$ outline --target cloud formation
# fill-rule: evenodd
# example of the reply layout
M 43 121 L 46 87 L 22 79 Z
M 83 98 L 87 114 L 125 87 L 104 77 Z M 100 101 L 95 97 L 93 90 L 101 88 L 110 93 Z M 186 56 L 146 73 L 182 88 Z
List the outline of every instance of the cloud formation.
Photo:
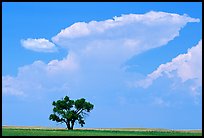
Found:
M 24 48 L 38 52 L 56 52 L 57 50 L 57 49 L 54 43 L 53 43 L 48 40 L 43 38 L 35 39 L 27 38 L 29 39 L 24 40 L 23 38 L 21 41 L 21 43 Z
M 16 77 L 7 76 L 3 76 L 3 93 L 12 94 L 14 95 L 13 89 L 20 90 L 15 93 L 17 94 L 28 93 L 35 88 L 38 91 L 57 91 L 57 88 L 66 88 L 73 85 L 74 82 L 78 82 L 82 83 L 79 78 L 83 78 L 83 82 L 90 86 L 86 87 L 93 87 L 91 83 L 87 83 L 92 79 L 98 80 L 94 81 L 94 85 L 100 86 L 104 82 L 113 78 L 118 78 L 119 81 L 125 80 L 123 72 L 120 68 L 122 64 L 134 55 L 136 55 L 150 49 L 163 46 L 176 37 L 179 36 L 179 31 L 189 22 L 199 22 L 199 19 L 192 18 L 188 16 L 162 12 L 156 12 L 152 11 L 144 14 L 130 14 L 124 15 L 103 21 L 92 21 L 88 23 L 80 22 L 76 23 L 62 31 L 52 38 L 53 43 L 45 39 L 29 39 L 21 41 L 23 46 L 29 49 L 40 52 L 55 52 L 55 44 L 62 46 L 67 47 L 69 51 L 67 57 L 61 60 L 52 60 L 47 64 L 42 61 L 35 61 L 33 64 L 24 66 L 20 68 Z M 97 81 L 100 80 L 100 85 Z
M 136 25 L 140 24 L 140 28 L 143 25 L 148 26 L 152 26 L 156 27 L 159 25 L 164 25 L 165 23 L 170 24 L 174 24 L 175 26 L 173 27 L 179 27 L 179 26 L 183 27 L 187 22 L 199 22 L 199 19 L 195 19 L 190 17 L 186 15 L 180 15 L 171 13 L 159 12 L 152 11 L 145 14 L 131 14 L 123 15 L 119 17 L 113 17 L 113 19 L 109 19 L 104 21 L 92 21 L 88 23 L 82 22 L 78 22 L 65 29 L 61 30 L 62 31 L 51 39 L 56 43 L 65 39 L 70 39 L 83 37 L 93 35 L 102 34 L 112 29 L 118 28 L 122 29 L 120 35 L 124 35 L 123 32 L 130 31 L 134 31 L 135 28 L 131 28 L 134 30 L 129 30 L 125 28 L 123 30 L 123 27 L 127 27 L 127 26 L 131 25 L 130 27 L 136 26 L 137 27 Z M 112 36 L 106 36 L 107 38 Z M 118 31 L 116 30 L 111 30 L 114 31 Z
M 47 64 L 42 61 L 39 60 L 32 63 L 33 64 L 23 66 L 18 69 L 18 73 L 16 77 L 8 76 L 2 76 L 2 88 L 3 94 L 7 95 L 24 96 L 29 96 L 32 92 L 32 96 L 33 96 L 38 93 L 43 92 L 57 91 L 64 90 L 68 88 L 68 84 L 67 83 L 71 84 L 74 79 L 69 79 L 76 77 L 75 72 L 79 70 L 79 65 L 78 67 L 77 61 L 74 55 L 73 54 L 69 54 L 68 56 L 61 60 L 60 61 L 56 60 L 52 60 Z
M 181 78 L 181 82 L 185 82 L 189 80 L 194 80 L 196 85 L 196 87 L 192 87 L 192 90 L 195 90 L 197 86 L 198 87 L 202 86 L 202 40 L 200 40 L 197 45 L 190 48 L 186 54 L 181 54 L 176 57 L 171 60 L 173 61 L 163 64 L 161 64 L 156 70 L 149 74 L 147 76 L 144 80 L 139 80 L 141 81 L 136 82 L 136 86 L 140 86 L 144 88 L 146 88 L 152 85 L 153 81 L 155 81 L 160 77 L 166 76 L 170 78 L 177 77 Z
M 124 62 L 133 56 L 133 55 L 141 53 L 147 50 L 165 45 L 179 35 L 179 30 L 183 27 L 189 22 L 199 22 L 199 19 L 192 18 L 186 15 L 181 15 L 170 13 L 153 11 L 143 14 L 128 14 L 117 17 L 103 21 L 91 21 L 87 23 L 83 22 L 78 22 L 66 28 L 61 30 L 56 36 L 52 37 L 52 41 L 58 45 L 66 47 L 70 50 L 86 57 L 93 57 L 97 60 L 120 64 Z

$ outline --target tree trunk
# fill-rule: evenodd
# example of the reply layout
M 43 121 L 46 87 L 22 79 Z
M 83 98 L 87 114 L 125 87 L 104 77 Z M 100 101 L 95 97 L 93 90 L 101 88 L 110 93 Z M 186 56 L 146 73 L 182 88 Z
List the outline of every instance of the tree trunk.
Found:
M 76 121 L 71 121 L 71 128 L 69 128 L 73 130 L 74 124 L 74 122 Z
M 66 123 L 68 131 L 69 130 L 71 129 L 70 125 L 70 121 L 69 121 L 67 122 Z

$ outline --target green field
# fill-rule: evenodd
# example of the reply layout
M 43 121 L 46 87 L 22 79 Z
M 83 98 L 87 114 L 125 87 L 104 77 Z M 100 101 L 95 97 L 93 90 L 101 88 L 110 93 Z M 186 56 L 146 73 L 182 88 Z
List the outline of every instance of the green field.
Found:
M 39 127 L 41 128 L 33 127 L 4 127 L 3 125 L 2 130 L 2 135 L 5 136 L 202 136 L 202 131 L 200 130 L 174 130 L 158 129 L 154 129 L 134 128 L 124 128 L 116 129 L 118 128 L 96 129 L 79 129 L 69 130 L 57 128 L 45 128 Z

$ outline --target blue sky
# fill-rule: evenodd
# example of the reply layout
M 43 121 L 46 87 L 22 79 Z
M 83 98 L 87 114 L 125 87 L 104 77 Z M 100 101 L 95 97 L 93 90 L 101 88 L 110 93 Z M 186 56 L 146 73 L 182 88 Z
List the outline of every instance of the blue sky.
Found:
M 2 125 L 9 125 L 66 127 L 51 121 L 48 118 L 52 111 L 52 101 L 57 100 L 67 95 L 74 100 L 83 97 L 95 105 L 94 109 L 86 119 L 86 123 L 84 127 L 136 127 L 180 129 L 202 129 L 202 56 L 202 2 L 196 2 L 103 2 L 75 2 L 58 3 L 52 2 L 48 3 L 28 2 L 9 3 L 3 2 L 2 7 L 2 106 Z

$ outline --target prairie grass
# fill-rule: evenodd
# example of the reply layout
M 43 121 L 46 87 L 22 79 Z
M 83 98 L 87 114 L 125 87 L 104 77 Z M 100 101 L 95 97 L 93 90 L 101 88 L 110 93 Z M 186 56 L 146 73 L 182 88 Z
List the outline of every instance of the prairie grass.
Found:
M 3 126 L 2 129 L 2 135 L 5 136 L 202 136 L 202 130 L 175 130 L 161 129 L 141 128 L 86 128 L 80 129 L 82 128 L 77 128 L 73 130 L 67 130 L 63 128 L 56 128 L 36 127 L 23 127 L 7 126 Z

